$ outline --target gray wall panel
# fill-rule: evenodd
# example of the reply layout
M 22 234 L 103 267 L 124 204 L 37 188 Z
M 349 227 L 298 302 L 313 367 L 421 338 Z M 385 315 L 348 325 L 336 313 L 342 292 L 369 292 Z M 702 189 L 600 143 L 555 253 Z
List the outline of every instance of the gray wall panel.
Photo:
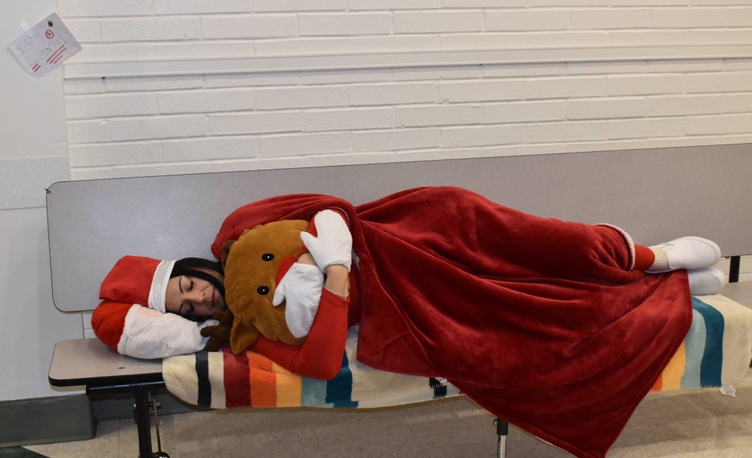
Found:
M 749 198 L 752 194 L 752 145 L 721 146 L 449 160 L 442 161 L 362 165 L 67 182 L 54 183 L 47 198 L 54 302 L 63 311 L 94 309 L 100 282 L 116 260 L 126 254 L 143 255 L 166 259 L 194 256 L 210 257 L 209 247 L 224 217 L 240 205 L 274 195 L 296 193 L 320 193 L 336 195 L 358 204 L 404 189 L 423 185 L 453 185 L 468 188 L 504 205 L 538 215 L 591 223 L 613 223 L 627 230 L 638 243 L 648 245 L 689 234 L 716 239 L 726 255 L 752 254 L 752 214 L 749 210 Z

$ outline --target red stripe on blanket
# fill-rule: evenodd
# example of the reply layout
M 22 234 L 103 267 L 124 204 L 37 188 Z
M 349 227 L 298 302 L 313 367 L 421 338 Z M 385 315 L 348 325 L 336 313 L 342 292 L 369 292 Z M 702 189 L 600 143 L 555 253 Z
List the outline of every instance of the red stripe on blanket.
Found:
M 245 354 L 234 356 L 228 348 L 223 348 L 223 367 L 224 371 L 223 375 L 224 385 L 226 396 L 226 408 L 251 406 L 249 363 L 248 359 Z

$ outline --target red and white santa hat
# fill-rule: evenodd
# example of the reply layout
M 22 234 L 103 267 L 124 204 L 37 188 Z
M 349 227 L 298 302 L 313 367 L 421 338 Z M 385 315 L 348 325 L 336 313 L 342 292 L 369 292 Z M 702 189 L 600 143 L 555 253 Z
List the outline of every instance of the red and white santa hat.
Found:
M 102 282 L 100 290 L 100 298 L 123 303 L 140 304 L 165 314 L 165 296 L 167 286 L 175 261 L 162 261 L 146 257 L 132 256 L 123 256 L 115 265 Z

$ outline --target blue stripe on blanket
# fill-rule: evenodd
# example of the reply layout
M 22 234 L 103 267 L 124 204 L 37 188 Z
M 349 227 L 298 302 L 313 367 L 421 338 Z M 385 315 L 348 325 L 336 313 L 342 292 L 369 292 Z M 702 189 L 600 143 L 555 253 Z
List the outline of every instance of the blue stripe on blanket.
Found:
M 318 407 L 323 407 L 326 403 L 327 386 L 328 382 L 324 380 L 320 380 L 302 377 L 302 389 L 301 406 Z
M 343 356 L 342 365 L 340 371 L 336 377 L 328 381 L 326 387 L 326 403 L 332 405 L 337 408 L 358 408 L 358 402 L 351 399 L 352 395 L 353 379 L 352 373 L 350 369 L 346 351 Z
M 703 316 L 698 311 L 693 309 L 693 321 L 687 336 L 684 338 L 686 357 L 685 370 L 681 380 L 681 388 L 696 388 L 701 386 L 701 374 L 702 362 L 706 341 L 706 335 L 705 322 Z
M 723 358 L 723 350 L 722 345 L 725 328 L 725 321 L 723 315 L 715 308 L 703 302 L 694 296 L 692 300 L 693 312 L 693 323 L 685 340 L 686 352 L 686 360 L 685 371 L 681 381 L 681 388 L 692 388 L 716 386 L 721 386 Z
M 716 309 L 693 297 L 693 308 L 703 316 L 707 334 L 701 369 L 701 386 L 721 386 L 721 379 L 723 360 L 723 341 L 725 326 L 724 316 Z

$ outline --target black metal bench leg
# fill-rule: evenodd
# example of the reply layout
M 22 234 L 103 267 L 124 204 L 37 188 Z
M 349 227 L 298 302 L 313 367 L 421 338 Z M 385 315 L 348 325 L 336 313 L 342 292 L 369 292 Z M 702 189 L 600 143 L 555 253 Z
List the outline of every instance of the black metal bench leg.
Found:
M 741 256 L 730 256 L 729 279 L 729 283 L 735 283 L 739 281 L 740 267 Z
M 135 421 L 137 426 L 139 445 L 139 458 L 152 458 L 152 449 L 150 429 L 149 408 L 149 389 L 136 388 L 133 393 L 135 400 Z
M 497 458 L 504 458 L 506 454 L 506 444 L 509 427 L 509 424 L 504 420 L 497 418 L 494 422 L 497 428 Z

